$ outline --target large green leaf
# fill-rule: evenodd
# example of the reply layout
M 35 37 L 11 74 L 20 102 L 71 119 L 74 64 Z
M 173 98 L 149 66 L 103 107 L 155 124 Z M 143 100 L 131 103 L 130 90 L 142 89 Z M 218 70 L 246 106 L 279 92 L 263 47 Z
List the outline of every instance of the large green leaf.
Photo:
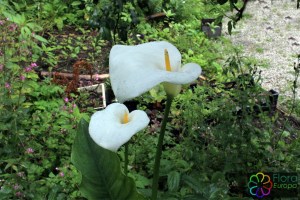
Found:
M 118 155 L 114 152 L 105 149 L 97 145 L 91 138 L 88 132 L 88 124 L 83 118 L 80 122 L 76 137 L 73 145 L 71 159 L 77 169 L 81 172 L 82 176 L 82 181 L 80 186 L 80 190 L 84 196 L 90 200 L 111 200 L 141 200 L 146 199 L 136 191 L 136 187 L 134 181 L 130 178 L 126 176 L 122 173 L 121 168 L 120 161 Z

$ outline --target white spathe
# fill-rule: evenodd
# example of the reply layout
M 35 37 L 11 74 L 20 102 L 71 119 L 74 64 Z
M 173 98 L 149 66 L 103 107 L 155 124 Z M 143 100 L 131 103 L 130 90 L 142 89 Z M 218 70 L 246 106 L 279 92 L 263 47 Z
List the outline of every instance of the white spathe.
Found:
M 124 144 L 129 141 L 131 137 L 139 131 L 145 128 L 148 124 L 150 120 L 145 112 L 140 110 L 136 110 L 129 113 L 127 107 L 123 104 L 118 103 L 114 103 L 107 106 L 106 109 L 97 112 L 92 115 L 89 125 L 89 133 L 91 137 L 94 141 L 96 143 L 100 146 L 104 148 L 112 151 L 116 151 Z M 123 123 L 124 118 L 125 114 L 128 114 L 128 123 Z
M 160 83 L 169 83 L 167 87 L 164 87 L 168 95 L 174 95 L 178 94 L 180 90 L 180 85 L 190 83 L 197 79 L 201 73 L 201 67 L 195 63 L 189 63 L 181 66 L 181 55 L 177 48 L 169 42 L 160 41 L 158 42 L 150 42 L 134 46 L 116 45 L 111 49 L 109 59 L 109 69 L 111 84 L 115 95 L 119 102 L 124 102 L 141 95 Z M 168 51 L 171 67 L 171 71 L 166 70 L 164 51 L 165 49 Z

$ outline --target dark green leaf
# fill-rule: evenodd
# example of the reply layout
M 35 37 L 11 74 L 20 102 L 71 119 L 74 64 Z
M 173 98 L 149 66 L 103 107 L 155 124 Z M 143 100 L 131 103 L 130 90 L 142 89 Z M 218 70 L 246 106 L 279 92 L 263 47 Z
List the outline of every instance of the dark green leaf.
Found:
M 55 18 L 54 21 L 56 25 L 59 30 L 63 30 L 62 29 L 64 25 L 64 19 L 61 17 L 57 18 Z
M 133 200 L 146 199 L 136 191 L 136 187 L 134 181 L 130 178 L 126 176 L 121 172 L 120 161 L 118 155 L 114 152 L 105 149 L 97 145 L 90 137 L 88 131 L 88 124 L 83 118 L 80 122 L 76 137 L 73 145 L 71 159 L 77 169 L 81 172 L 82 176 L 82 181 L 80 187 L 80 189 L 84 196 L 90 200 L 109 199 L 113 200 L 124 199 Z
M 180 174 L 178 172 L 174 171 L 170 172 L 168 175 L 168 179 L 167 181 L 169 190 L 172 191 L 177 191 L 179 187 L 180 179 Z
M 38 40 L 44 43 L 48 43 L 48 41 L 44 38 L 41 36 L 34 34 L 33 37 Z
M 75 1 L 70 4 L 73 6 L 77 6 L 81 4 L 81 2 L 79 1 Z
M 27 23 L 27 25 L 26 23 L 27 27 L 31 28 L 30 29 L 35 31 L 36 32 L 44 30 L 43 29 L 43 28 L 35 23 Z

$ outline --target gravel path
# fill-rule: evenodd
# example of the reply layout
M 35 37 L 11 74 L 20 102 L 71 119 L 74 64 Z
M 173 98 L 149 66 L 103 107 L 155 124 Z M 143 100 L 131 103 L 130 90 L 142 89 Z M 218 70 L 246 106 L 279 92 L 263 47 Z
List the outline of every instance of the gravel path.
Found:
M 268 64 L 265 67 L 261 68 L 263 81 L 262 84 L 265 89 L 274 89 L 280 92 L 281 97 L 292 97 L 291 86 L 294 79 L 293 72 L 294 63 L 297 61 L 297 55 L 300 54 L 300 9 L 297 10 L 296 5 L 296 0 L 255 0 L 249 2 L 244 13 L 245 18 L 238 22 L 231 36 L 228 35 L 226 23 L 223 30 L 225 37 L 229 37 L 235 45 L 242 45 L 244 48 L 245 55 L 254 57 Z M 300 81 L 298 80 L 297 98 L 300 98 Z

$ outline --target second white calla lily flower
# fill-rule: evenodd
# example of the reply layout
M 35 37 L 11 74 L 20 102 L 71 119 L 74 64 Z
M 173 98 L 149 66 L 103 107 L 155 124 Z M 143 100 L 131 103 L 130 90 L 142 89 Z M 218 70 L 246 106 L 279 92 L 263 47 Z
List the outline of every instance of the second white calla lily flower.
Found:
M 130 113 L 125 105 L 118 103 L 113 103 L 106 107 L 106 109 L 95 113 L 92 115 L 89 126 L 89 133 L 91 137 L 94 141 L 96 143 L 100 146 L 106 149 L 113 151 L 117 151 L 120 147 L 122 145 L 129 141 L 131 137 L 139 131 L 145 128 L 148 124 L 150 120 L 145 112 L 140 110 L 135 110 Z
M 180 92 L 181 84 L 185 84 L 190 83 L 197 79 L 201 73 L 201 68 L 198 64 L 190 63 L 181 66 L 181 55 L 177 48 L 170 43 L 163 41 L 158 42 L 150 42 L 134 46 L 118 45 L 113 46 L 109 58 L 109 70 L 112 87 L 115 95 L 119 102 L 123 102 L 136 97 L 148 91 L 155 86 L 163 82 L 167 94 L 173 96 L 177 95 Z

